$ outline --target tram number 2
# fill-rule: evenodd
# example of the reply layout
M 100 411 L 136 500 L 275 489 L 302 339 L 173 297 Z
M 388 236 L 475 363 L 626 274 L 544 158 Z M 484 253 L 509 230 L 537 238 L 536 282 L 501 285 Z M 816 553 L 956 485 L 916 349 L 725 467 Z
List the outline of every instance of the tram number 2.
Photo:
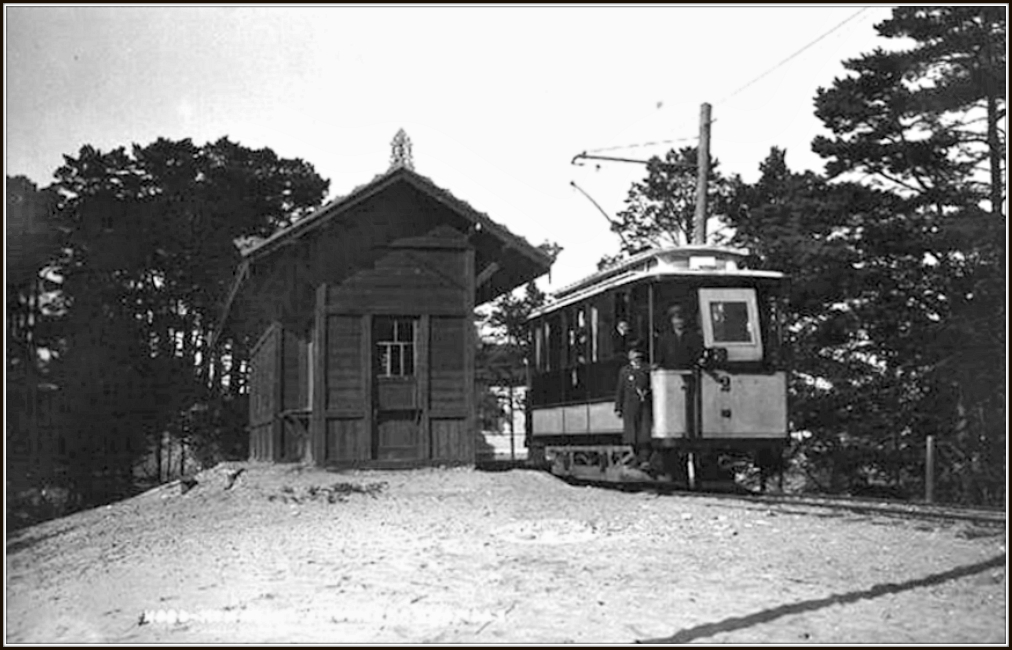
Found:
M 724 375 L 717 378 L 720 385 L 720 392 L 731 392 L 731 377 L 728 375 Z

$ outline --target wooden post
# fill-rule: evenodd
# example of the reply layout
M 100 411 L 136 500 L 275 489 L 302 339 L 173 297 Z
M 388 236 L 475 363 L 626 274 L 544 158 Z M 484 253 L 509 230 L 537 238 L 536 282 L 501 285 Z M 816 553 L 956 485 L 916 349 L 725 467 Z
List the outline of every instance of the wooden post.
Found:
M 926 440 L 925 463 L 925 501 L 929 503 L 934 503 L 934 480 L 935 451 L 934 436 L 929 435 Z
M 326 377 L 327 368 L 326 359 L 328 342 L 327 337 L 327 283 L 319 283 L 316 290 L 312 355 L 310 362 L 314 370 L 311 396 L 310 443 L 308 447 L 309 453 L 305 461 L 320 466 L 326 463 L 326 392 L 327 388 Z
M 419 429 L 418 433 L 419 457 L 428 460 L 432 459 L 430 399 L 431 353 L 430 349 L 431 339 L 431 316 L 427 314 L 422 314 L 419 320 L 419 328 L 416 334 L 416 354 L 415 373 L 418 378 L 416 388 L 416 406 L 418 410 L 418 419 Z
M 508 389 L 509 403 L 509 416 L 511 461 L 516 459 L 515 450 L 515 423 L 514 400 L 514 393 L 513 378 L 511 377 Z
M 378 413 L 374 395 L 374 369 L 372 341 L 373 325 L 373 317 L 371 313 L 365 313 L 360 318 L 360 363 L 363 394 L 362 414 L 363 416 L 362 425 L 370 444 L 369 460 L 377 460 L 379 449 L 377 417 Z
M 697 163 L 697 197 L 693 231 L 693 239 L 691 243 L 698 245 L 706 245 L 706 239 L 707 187 L 708 183 L 711 106 L 704 102 L 701 106 L 700 118 L 698 156 Z
M 284 424 L 281 415 L 284 410 L 284 359 L 285 329 L 281 322 L 275 322 L 276 328 L 273 336 L 275 340 L 274 357 L 274 374 L 273 378 L 274 404 L 272 415 L 270 452 L 269 461 L 274 462 L 285 461 L 283 440 L 284 432 Z M 230 392 L 236 390 L 235 375 L 233 371 L 236 366 L 235 354 L 233 349 L 230 366 Z
M 464 439 L 462 443 L 463 448 L 454 455 L 469 465 L 474 465 L 476 460 L 476 438 L 479 434 L 477 423 L 477 413 L 475 379 L 476 331 L 474 315 L 475 299 L 475 249 L 471 247 L 464 252 L 464 264 L 465 288 L 463 306 L 465 323 L 464 350 L 464 390 L 466 409 Z

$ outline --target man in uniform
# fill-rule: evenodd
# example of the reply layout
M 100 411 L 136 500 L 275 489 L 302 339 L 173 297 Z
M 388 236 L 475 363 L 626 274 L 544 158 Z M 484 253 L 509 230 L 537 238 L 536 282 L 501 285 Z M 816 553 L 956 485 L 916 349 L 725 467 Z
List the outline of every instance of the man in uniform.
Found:
M 616 388 L 615 411 L 623 420 L 623 443 L 632 446 L 635 450 L 639 469 L 648 469 L 651 449 L 652 409 L 650 371 L 648 367 L 643 361 L 643 350 L 635 341 L 628 351 L 628 363 L 620 369 Z
M 692 369 L 703 352 L 703 343 L 698 333 L 687 325 L 685 311 L 681 305 L 675 304 L 670 307 L 667 312 L 670 324 L 670 329 L 660 335 L 655 363 L 661 368 L 668 369 L 686 370 Z
M 670 324 L 670 329 L 659 336 L 654 363 L 660 368 L 672 370 L 693 370 L 705 349 L 702 339 L 696 330 L 687 323 L 687 310 L 681 304 L 673 304 L 667 311 Z M 696 419 L 696 397 L 697 387 L 695 374 L 682 374 L 685 397 L 684 427 L 688 437 L 693 438 L 699 435 Z M 676 463 L 674 457 L 669 457 L 666 473 L 674 473 L 674 467 L 681 464 L 680 460 Z

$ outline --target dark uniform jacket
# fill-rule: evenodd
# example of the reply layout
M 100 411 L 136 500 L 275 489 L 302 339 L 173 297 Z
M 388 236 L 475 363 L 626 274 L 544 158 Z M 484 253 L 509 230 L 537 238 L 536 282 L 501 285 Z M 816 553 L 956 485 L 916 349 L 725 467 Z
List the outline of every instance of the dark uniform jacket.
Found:
M 671 329 L 660 336 L 656 353 L 655 361 L 659 367 L 667 369 L 691 369 L 703 351 L 703 343 L 697 332 L 691 329 L 687 328 L 682 331 L 681 337 Z
M 637 367 L 627 364 L 619 372 L 616 391 L 615 408 L 623 419 L 623 443 L 633 445 L 647 443 L 651 439 L 652 406 L 649 368 L 644 363 Z

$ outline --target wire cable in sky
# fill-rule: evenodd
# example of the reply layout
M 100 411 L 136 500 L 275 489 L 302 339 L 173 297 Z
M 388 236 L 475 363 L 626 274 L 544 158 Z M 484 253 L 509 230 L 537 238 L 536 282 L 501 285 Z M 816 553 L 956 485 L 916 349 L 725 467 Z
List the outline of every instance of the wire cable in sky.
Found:
M 864 7 L 841 22 L 836 25 L 831 29 L 807 44 L 771 68 L 753 79 L 718 101 L 716 104 L 720 104 L 735 96 L 781 67 L 834 32 L 841 28 L 864 12 L 867 11 L 868 7 Z
M 627 145 L 615 146 L 593 149 L 589 149 L 584 153 L 591 153 L 611 151 L 621 149 L 639 148 L 642 147 L 667 144 L 697 140 L 699 136 L 691 136 L 680 138 Z

